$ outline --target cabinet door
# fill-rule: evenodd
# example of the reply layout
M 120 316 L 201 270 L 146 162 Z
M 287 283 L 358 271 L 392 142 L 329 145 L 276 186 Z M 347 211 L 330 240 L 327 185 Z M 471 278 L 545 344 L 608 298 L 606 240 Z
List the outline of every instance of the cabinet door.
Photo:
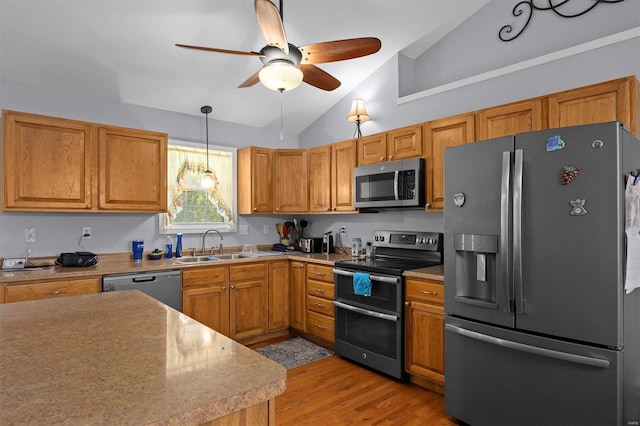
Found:
M 637 134 L 637 112 L 632 112 L 637 106 L 638 89 L 636 77 L 628 77 L 553 94 L 548 97 L 549 103 L 549 128 L 553 128 L 606 122 L 618 120 L 627 126 L 632 134 Z
M 423 156 L 422 126 L 418 125 L 419 126 L 410 126 L 393 130 L 387 133 L 387 146 L 388 160 L 393 161 Z
M 339 142 L 332 145 L 331 172 L 331 210 L 344 212 L 357 210 L 353 206 L 354 197 L 353 192 L 354 185 L 353 170 L 356 166 L 356 140 L 346 140 L 348 141 Z
M 331 145 L 327 145 L 309 149 L 309 211 L 316 212 L 326 212 L 331 210 L 331 189 L 332 185 L 331 174 L 332 167 L 331 162 Z
M 100 192 L 99 209 L 106 210 L 152 212 L 165 212 L 167 207 L 166 199 L 167 193 L 167 134 L 112 127 L 100 127 L 98 131 L 99 135 L 99 184 Z
M 444 209 L 444 152 L 446 148 L 461 145 L 474 141 L 474 113 L 470 113 L 438 120 L 431 121 L 424 124 L 424 128 L 426 159 L 427 171 L 426 175 L 427 203 L 430 209 Z
M 188 288 L 183 290 L 183 313 L 188 316 L 217 331 L 231 338 L 229 324 L 229 291 L 226 285 L 217 285 L 213 286 L 196 288 Z
M 295 330 L 303 332 L 306 332 L 306 306 L 305 302 L 306 298 L 306 276 L 306 267 L 305 263 L 292 261 L 290 262 L 289 275 L 289 300 L 290 306 L 289 310 L 290 314 L 290 327 Z
M 289 327 L 289 262 L 285 260 L 283 261 L 270 262 L 269 267 L 268 326 L 268 330 L 271 331 Z
M 265 279 L 242 281 L 231 283 L 230 302 L 230 330 L 232 339 L 239 340 L 263 334 L 267 332 L 267 292 L 267 283 Z
M 272 213 L 274 208 L 273 199 L 273 150 L 267 148 L 253 147 L 248 147 L 238 150 L 238 195 L 238 211 L 240 214 L 263 213 Z
M 387 133 L 379 133 L 357 139 L 357 164 L 358 166 L 377 163 L 387 161 Z
M 477 124 L 477 140 L 483 140 L 520 133 L 545 129 L 547 119 L 546 114 L 543 114 L 543 100 L 539 98 L 486 109 L 477 112 L 476 116 Z
M 286 149 L 282 150 L 277 150 L 274 158 L 276 179 L 275 208 L 275 213 L 291 213 L 304 212 L 308 211 L 308 155 L 307 150 L 301 149 Z
M 93 208 L 98 200 L 93 198 L 96 193 L 95 182 L 92 178 L 92 172 L 97 166 L 97 153 L 94 128 L 89 123 L 4 110 L 3 115 L 3 186 L 2 209 L 10 211 L 79 211 Z
M 48 299 L 69 296 L 85 294 L 91 294 L 100 292 L 100 287 L 101 277 L 92 277 L 90 278 L 67 280 L 61 280 L 50 282 L 41 282 L 6 286 L 4 290 L 4 299 L 5 303 L 18 302 L 32 300 Z
M 444 385 L 444 310 L 443 306 L 413 301 L 409 301 L 406 311 L 405 325 L 406 349 L 406 369 L 409 373 L 418 375 L 438 385 Z

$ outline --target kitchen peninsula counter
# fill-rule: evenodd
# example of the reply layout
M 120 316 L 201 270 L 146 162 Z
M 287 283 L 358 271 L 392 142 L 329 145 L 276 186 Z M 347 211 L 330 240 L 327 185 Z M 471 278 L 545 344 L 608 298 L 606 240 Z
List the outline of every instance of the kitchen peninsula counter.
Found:
M 286 370 L 276 363 L 137 291 L 121 291 L 38 301 L 32 301 L 0 305 L 0 424 L 143 424 L 202 424 L 237 412 L 252 413 L 243 419 L 252 424 L 267 424 L 267 419 L 273 420 L 273 400 L 286 388 Z

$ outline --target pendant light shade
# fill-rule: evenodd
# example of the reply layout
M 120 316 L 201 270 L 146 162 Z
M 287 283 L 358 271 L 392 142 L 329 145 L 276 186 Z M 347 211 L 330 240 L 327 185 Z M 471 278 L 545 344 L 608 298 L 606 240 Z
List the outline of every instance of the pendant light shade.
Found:
M 300 85 L 303 80 L 303 72 L 288 61 L 281 60 L 277 60 L 271 62 L 259 71 L 259 78 L 262 84 L 271 90 L 282 91 L 290 90 Z
M 201 186 L 204 188 L 210 188 L 214 186 L 214 182 L 212 176 L 212 172 L 209 168 L 209 153 L 208 120 L 208 115 L 212 110 L 212 106 L 201 106 L 201 112 L 205 114 L 206 140 L 206 169 L 203 174 L 201 180 Z

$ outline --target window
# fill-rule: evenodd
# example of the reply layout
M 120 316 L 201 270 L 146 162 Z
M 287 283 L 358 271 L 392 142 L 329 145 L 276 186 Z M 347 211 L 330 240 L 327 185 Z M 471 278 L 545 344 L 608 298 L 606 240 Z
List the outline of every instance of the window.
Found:
M 167 187 L 167 213 L 160 214 L 159 223 L 159 233 L 164 234 L 181 232 L 185 233 L 200 233 L 211 228 L 224 232 L 232 232 L 236 230 L 237 217 L 236 173 L 236 148 L 209 145 L 209 168 L 213 173 L 214 186 L 210 188 L 201 187 L 202 174 L 207 168 L 206 150 L 199 145 L 170 139 L 168 148 Z

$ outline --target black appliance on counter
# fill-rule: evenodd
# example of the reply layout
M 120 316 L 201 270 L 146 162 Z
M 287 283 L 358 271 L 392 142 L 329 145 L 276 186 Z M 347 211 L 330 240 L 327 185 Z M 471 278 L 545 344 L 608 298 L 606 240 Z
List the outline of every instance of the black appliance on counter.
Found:
M 442 264 L 443 260 L 443 234 L 434 232 L 376 231 L 373 238 L 374 256 L 368 259 L 355 259 L 335 262 L 334 272 L 335 284 L 335 349 L 337 354 L 398 379 L 406 380 L 404 369 L 404 285 L 403 271 Z M 354 286 L 354 277 L 356 273 L 367 273 L 371 283 L 371 296 L 357 295 Z

